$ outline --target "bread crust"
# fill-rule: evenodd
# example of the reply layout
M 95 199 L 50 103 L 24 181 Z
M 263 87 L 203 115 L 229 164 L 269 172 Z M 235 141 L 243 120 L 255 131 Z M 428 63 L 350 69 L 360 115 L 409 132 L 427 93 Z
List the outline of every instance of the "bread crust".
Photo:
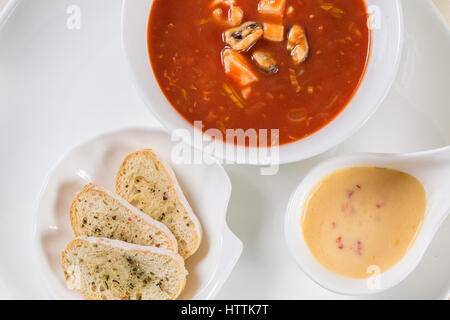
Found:
M 68 287 L 82 294 L 86 299 L 93 300 L 99 300 L 100 298 L 98 294 L 93 294 L 89 291 L 82 288 L 77 288 L 70 283 L 67 274 L 66 276 L 67 266 L 64 260 L 65 254 L 75 249 L 75 247 L 84 242 L 88 242 L 91 244 L 97 244 L 114 249 L 124 250 L 130 253 L 140 253 L 145 255 L 149 254 L 162 255 L 166 255 L 173 259 L 184 271 L 185 276 L 183 281 L 177 289 L 177 293 L 169 300 L 175 300 L 181 293 L 184 289 L 186 284 L 186 276 L 189 274 L 185 267 L 183 258 L 178 254 L 168 250 L 161 248 L 137 245 L 118 240 L 114 240 L 105 238 L 99 238 L 80 236 L 69 242 L 66 247 L 61 253 L 61 263 L 63 270 L 65 279 Z
M 160 222 L 141 212 L 136 208 L 130 205 L 128 202 L 116 195 L 106 189 L 99 184 L 95 183 L 89 183 L 83 187 L 81 191 L 77 193 L 71 205 L 70 210 L 70 219 L 72 228 L 76 237 L 82 236 L 82 235 L 75 221 L 76 219 L 76 208 L 78 200 L 86 193 L 93 192 L 98 193 L 104 196 L 111 198 L 113 202 L 114 202 L 120 206 L 124 207 L 128 214 L 143 221 L 148 224 L 153 226 L 159 230 L 166 235 L 171 245 L 171 249 L 175 252 L 178 252 L 178 247 L 176 239 L 173 235 L 171 231 L 165 225 Z
M 201 225 L 197 217 L 194 213 L 185 196 L 176 178 L 176 176 L 172 168 L 151 149 L 143 149 L 132 153 L 126 156 L 119 169 L 117 174 L 116 181 L 116 192 L 121 195 L 122 188 L 120 184 L 120 180 L 126 175 L 122 174 L 122 173 L 127 165 L 133 158 L 141 155 L 147 158 L 151 162 L 156 162 L 164 171 L 165 175 L 169 180 L 181 205 L 188 215 L 191 221 L 195 227 L 195 236 L 196 242 L 194 246 L 193 250 L 189 251 L 184 257 L 186 259 L 197 251 L 200 245 L 202 237 L 202 230 Z

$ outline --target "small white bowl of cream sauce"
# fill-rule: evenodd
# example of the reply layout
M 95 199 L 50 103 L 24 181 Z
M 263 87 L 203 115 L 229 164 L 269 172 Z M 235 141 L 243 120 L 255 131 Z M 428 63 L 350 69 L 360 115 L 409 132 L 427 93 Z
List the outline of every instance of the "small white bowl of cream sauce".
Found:
M 423 256 L 434 235 L 450 211 L 450 147 L 413 154 L 396 155 L 376 154 L 360 154 L 336 158 L 324 162 L 313 169 L 303 180 L 291 196 L 285 218 L 285 235 L 288 246 L 299 267 L 314 281 L 326 289 L 337 293 L 349 295 L 368 295 L 389 289 L 402 281 L 412 272 Z

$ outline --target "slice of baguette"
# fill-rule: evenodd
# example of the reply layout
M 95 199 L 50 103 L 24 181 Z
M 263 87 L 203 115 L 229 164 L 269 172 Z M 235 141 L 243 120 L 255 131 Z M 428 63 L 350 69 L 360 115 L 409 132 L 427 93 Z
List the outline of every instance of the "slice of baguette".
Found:
M 61 253 L 61 260 L 64 274 L 68 287 L 79 292 L 89 299 L 126 300 L 172 300 L 177 298 L 185 286 L 187 272 L 184 266 L 184 260 L 178 254 L 161 248 L 141 246 L 111 239 L 87 237 L 80 237 L 71 241 Z
M 201 226 L 186 199 L 177 181 L 173 170 L 166 164 L 151 150 L 142 150 L 133 153 L 127 156 L 121 166 L 118 172 L 116 182 L 116 192 L 132 205 L 138 208 L 143 212 L 163 223 L 169 228 L 177 240 L 178 244 L 178 252 L 185 259 L 192 255 L 199 247 L 201 239 Z
M 177 253 L 177 243 L 175 238 L 166 226 L 144 214 L 121 198 L 96 183 L 91 183 L 87 185 L 77 194 L 72 203 L 70 211 L 70 215 L 72 227 L 76 236 L 83 236 L 116 239 L 139 245 L 161 247 Z

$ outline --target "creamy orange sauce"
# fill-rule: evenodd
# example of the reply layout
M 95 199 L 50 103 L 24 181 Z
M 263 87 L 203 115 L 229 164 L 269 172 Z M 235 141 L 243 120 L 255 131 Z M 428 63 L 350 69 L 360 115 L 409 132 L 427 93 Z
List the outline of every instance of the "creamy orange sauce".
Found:
M 304 208 L 301 224 L 304 237 L 309 248 L 314 256 L 322 266 L 335 273 L 352 278 L 367 278 L 373 275 L 374 270 L 385 272 L 400 261 L 414 241 L 417 233 L 420 229 L 424 218 L 426 203 L 426 195 L 422 184 L 414 177 L 403 172 L 389 169 L 373 167 L 356 167 L 336 171 L 322 180 L 312 191 Z

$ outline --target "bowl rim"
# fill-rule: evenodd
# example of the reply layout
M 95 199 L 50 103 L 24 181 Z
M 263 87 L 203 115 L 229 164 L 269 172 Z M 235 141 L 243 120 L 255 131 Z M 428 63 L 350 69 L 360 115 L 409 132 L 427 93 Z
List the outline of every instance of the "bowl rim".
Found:
M 376 153 L 364 152 L 340 155 L 321 161 L 311 168 L 301 180 L 295 186 L 289 198 L 284 215 L 284 238 L 290 254 L 298 268 L 311 280 L 323 288 L 332 292 L 349 296 L 367 296 L 383 292 L 396 286 L 402 282 L 416 269 L 426 252 L 434 236 L 431 232 L 440 226 L 444 220 L 439 220 L 436 228 L 428 217 L 431 209 L 430 205 L 429 192 L 427 192 L 427 204 L 424 222 L 417 232 L 414 240 L 401 259 L 389 269 L 380 274 L 388 277 L 387 283 L 379 288 L 371 288 L 360 286 L 370 278 L 354 279 L 337 274 L 321 265 L 313 255 L 305 240 L 301 226 L 301 220 L 307 200 L 315 185 L 328 175 L 340 169 L 371 166 L 380 167 L 403 171 L 417 178 L 423 184 L 426 192 L 426 179 L 393 164 L 399 161 L 423 157 L 444 150 L 450 150 L 450 146 L 445 146 L 440 148 L 404 154 Z M 334 283 L 332 279 L 327 279 L 317 273 L 327 274 L 336 279 L 340 279 L 348 284 L 352 283 L 360 287 L 356 288 Z M 301 247 L 309 257 L 306 262 L 298 251 L 297 241 L 300 237 L 302 243 Z M 292 224 L 293 220 L 297 221 L 295 233 Z M 429 190 L 433 188 L 428 185 Z
M 396 13 L 395 17 L 390 16 L 388 20 L 393 21 L 397 32 L 393 37 L 395 55 L 392 66 L 392 72 L 389 76 L 388 81 L 382 82 L 382 88 L 378 97 L 371 103 L 371 107 L 366 109 L 357 122 L 346 127 L 350 128 L 337 137 L 330 136 L 326 139 L 327 143 L 313 143 L 324 134 L 330 135 L 329 128 L 340 119 L 353 103 L 365 82 L 373 59 L 374 45 L 373 29 L 371 33 L 369 51 L 364 74 L 352 98 L 347 105 L 335 118 L 322 128 L 306 138 L 295 141 L 291 143 L 281 145 L 277 147 L 278 158 L 275 163 L 269 163 L 255 159 L 242 159 L 233 155 L 247 152 L 252 149 L 272 151 L 273 147 L 248 147 L 237 145 L 233 145 L 214 139 L 221 150 L 228 148 L 232 149 L 233 158 L 229 157 L 228 152 L 215 152 L 191 142 L 191 138 L 184 141 L 189 144 L 223 161 L 231 163 L 257 165 L 280 164 L 291 163 L 311 158 L 327 151 L 346 140 L 362 128 L 378 109 L 388 94 L 395 80 L 399 69 L 403 46 L 404 34 L 404 20 L 401 0 L 391 0 L 390 5 Z M 132 50 L 129 45 L 130 36 L 127 32 L 127 22 L 129 9 L 139 1 L 135 0 L 123 0 L 121 22 L 121 32 L 122 48 L 125 55 L 133 83 L 139 95 L 149 110 L 169 133 L 177 129 L 186 129 L 200 135 L 204 141 L 209 141 L 211 138 L 186 120 L 170 103 L 156 80 L 148 52 L 147 35 L 147 29 L 145 30 L 146 38 L 145 42 L 147 63 L 150 67 L 148 71 L 151 75 L 152 80 L 156 82 L 158 89 L 163 96 L 165 101 L 174 111 L 178 118 L 176 122 L 160 114 L 155 104 L 146 97 L 146 89 L 137 75 L 136 67 L 132 55 Z M 147 1 L 150 10 L 146 14 L 145 24 L 148 28 L 149 15 L 154 0 Z M 369 9 L 370 1 L 380 1 L 378 0 L 364 0 Z

